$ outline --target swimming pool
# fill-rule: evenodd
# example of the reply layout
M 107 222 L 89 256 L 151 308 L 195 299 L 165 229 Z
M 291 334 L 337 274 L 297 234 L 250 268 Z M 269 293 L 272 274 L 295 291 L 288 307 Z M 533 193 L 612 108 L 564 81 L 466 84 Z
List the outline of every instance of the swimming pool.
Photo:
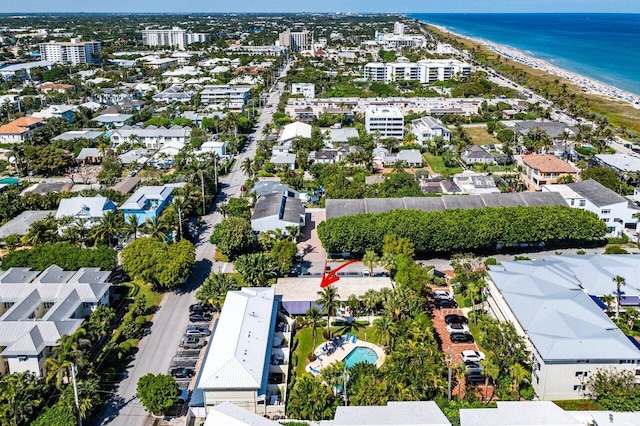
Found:
M 367 347 L 356 347 L 344 358 L 347 368 L 351 368 L 353 366 L 358 363 L 363 362 L 374 364 L 379 360 L 379 358 L 375 351 Z

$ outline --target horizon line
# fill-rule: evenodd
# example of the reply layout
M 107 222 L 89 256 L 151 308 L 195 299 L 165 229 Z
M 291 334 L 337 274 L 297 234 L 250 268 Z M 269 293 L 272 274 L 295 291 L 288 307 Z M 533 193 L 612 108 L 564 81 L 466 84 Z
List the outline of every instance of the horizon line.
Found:
M 372 11 L 364 12 L 335 11 L 315 12 L 278 12 L 274 11 L 240 12 L 236 11 L 218 12 L 196 11 L 198 12 L 178 11 L 171 12 L 115 11 L 52 11 L 48 12 L 0 12 L 0 16 L 44 15 L 59 14 L 80 14 L 93 15 L 116 14 L 139 15 L 259 15 L 334 15 L 338 14 L 351 15 L 406 15 L 413 14 L 436 15 L 484 15 L 488 14 L 497 15 L 502 14 L 507 15 L 520 14 L 541 15 L 562 14 L 566 15 L 575 14 L 587 14 L 610 15 L 618 14 L 625 15 L 640 15 L 640 12 L 612 12 L 592 11 L 566 12 L 529 12 L 525 11 L 517 12 L 422 12 L 415 11 L 405 12 L 376 12 Z

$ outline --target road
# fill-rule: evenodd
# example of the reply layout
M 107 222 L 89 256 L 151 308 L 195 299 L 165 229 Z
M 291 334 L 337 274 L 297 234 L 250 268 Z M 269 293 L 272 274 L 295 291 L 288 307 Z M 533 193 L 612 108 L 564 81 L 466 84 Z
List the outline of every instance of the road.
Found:
M 151 418 L 135 397 L 138 379 L 148 373 L 166 373 L 176 352 L 184 331 L 188 324 L 188 306 L 195 302 L 195 292 L 212 270 L 224 271 L 229 265 L 213 263 L 214 246 L 208 242 L 212 228 L 223 219 L 215 210 L 215 206 L 221 202 L 240 195 L 240 188 L 247 178 L 241 170 L 240 165 L 245 158 L 254 158 L 256 149 L 256 140 L 261 137 L 261 132 L 265 125 L 271 121 L 285 84 L 278 82 L 268 96 L 267 107 L 263 109 L 250 142 L 246 149 L 238 156 L 231 172 L 219 180 L 221 190 L 217 197 L 211 213 L 202 217 L 202 222 L 196 244 L 196 265 L 187 284 L 181 288 L 165 294 L 158 310 L 153 319 L 149 334 L 142 338 L 139 344 L 137 353 L 125 370 L 124 376 L 117 387 L 115 396 L 110 400 L 97 424 L 117 426 L 144 426 Z M 281 75 L 286 75 L 287 67 Z

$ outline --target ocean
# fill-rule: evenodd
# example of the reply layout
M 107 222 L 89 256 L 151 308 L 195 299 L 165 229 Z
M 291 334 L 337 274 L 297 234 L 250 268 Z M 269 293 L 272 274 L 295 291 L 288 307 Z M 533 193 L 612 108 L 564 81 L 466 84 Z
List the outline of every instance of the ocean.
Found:
M 482 39 L 514 48 L 536 58 L 544 60 L 554 65 L 630 92 L 640 95 L 640 14 L 409 14 L 408 16 L 425 22 L 443 26 L 454 32 L 471 37 Z

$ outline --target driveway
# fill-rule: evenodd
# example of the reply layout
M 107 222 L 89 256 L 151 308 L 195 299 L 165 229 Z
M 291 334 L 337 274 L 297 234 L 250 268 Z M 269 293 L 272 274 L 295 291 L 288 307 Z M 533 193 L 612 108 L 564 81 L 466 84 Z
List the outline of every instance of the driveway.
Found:
M 323 209 L 307 209 L 305 224 L 301 231 L 301 235 L 298 239 L 297 245 L 298 247 L 298 252 L 302 254 L 303 261 L 312 263 L 316 262 L 323 263 L 326 258 L 326 253 L 317 235 L 317 225 L 325 220 L 326 216 L 326 211 Z

